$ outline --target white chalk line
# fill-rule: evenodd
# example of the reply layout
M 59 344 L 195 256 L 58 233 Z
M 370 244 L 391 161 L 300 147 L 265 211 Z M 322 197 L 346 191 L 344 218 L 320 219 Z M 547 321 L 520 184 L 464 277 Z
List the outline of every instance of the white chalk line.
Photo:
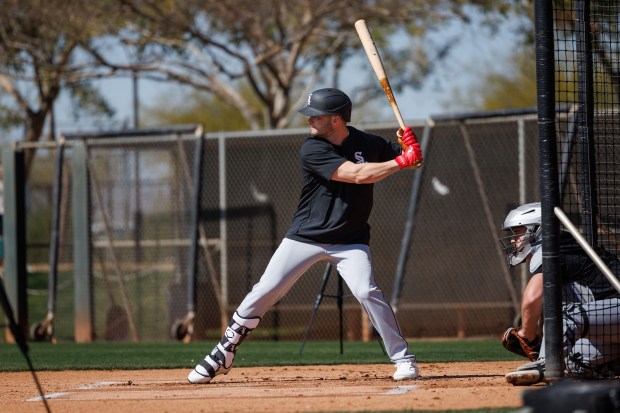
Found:
M 93 383 L 78 387 L 78 390 L 86 390 L 98 388 L 106 386 L 108 386 L 120 384 L 119 382 L 96 382 L 98 383 Z
M 42 397 L 43 396 L 39 396 L 35 397 L 25 400 L 29 402 L 34 401 L 41 401 L 44 399 L 42 398 L 49 399 L 60 398 L 60 397 L 71 394 L 71 392 L 57 392 L 59 393 L 54 393 L 46 394 Z
M 410 386 L 398 386 L 383 393 L 381 394 L 388 395 L 396 395 L 405 394 L 410 390 L 411 390 L 417 387 L 412 385 Z
M 276 398 L 296 396 L 315 397 L 340 396 L 344 394 L 348 396 L 361 395 L 402 395 L 418 387 L 414 385 L 396 386 L 331 386 L 327 389 L 323 388 L 310 389 L 306 387 L 287 388 L 257 387 L 249 385 L 246 391 L 246 398 Z M 138 394 L 158 392 L 160 398 L 177 399 L 187 399 L 211 397 L 220 394 L 224 396 L 230 393 L 230 389 L 224 387 L 192 386 L 188 389 L 160 390 L 143 387 L 151 383 L 161 384 L 161 381 L 151 382 L 141 381 L 132 385 L 137 387 L 126 390 L 120 388 L 115 390 L 114 400 L 144 399 Z M 78 391 L 61 392 L 45 394 L 45 399 L 61 399 L 65 401 L 90 400 L 107 400 L 110 398 L 102 397 L 101 391 L 93 393 L 88 390 L 103 390 L 118 385 L 126 385 L 128 382 L 97 382 L 84 385 L 77 388 Z M 41 395 L 26 400 L 34 402 L 43 400 Z

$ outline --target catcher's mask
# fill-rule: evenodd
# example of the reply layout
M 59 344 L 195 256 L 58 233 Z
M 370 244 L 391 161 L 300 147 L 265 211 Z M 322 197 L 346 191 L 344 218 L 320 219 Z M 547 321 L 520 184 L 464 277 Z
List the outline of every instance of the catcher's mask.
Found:
M 298 111 L 300 113 L 306 116 L 335 115 L 340 115 L 346 122 L 350 122 L 351 119 L 352 103 L 350 99 L 345 93 L 338 89 L 332 88 L 325 88 L 314 91 L 309 95 L 306 106 Z
M 507 215 L 501 228 L 502 231 L 508 231 L 510 234 L 499 239 L 506 256 L 506 261 L 509 268 L 513 267 L 523 262 L 530 253 L 533 246 L 537 245 L 542 242 L 541 233 L 541 204 L 537 202 L 522 205 L 511 211 Z M 522 236 L 521 242 L 517 245 L 514 241 L 515 238 Z M 515 231 L 515 228 L 525 227 L 525 231 Z

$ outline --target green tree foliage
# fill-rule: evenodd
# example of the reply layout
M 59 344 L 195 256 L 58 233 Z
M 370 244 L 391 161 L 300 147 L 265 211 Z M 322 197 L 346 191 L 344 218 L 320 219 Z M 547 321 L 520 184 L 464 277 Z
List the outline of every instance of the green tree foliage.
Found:
M 457 108 L 484 110 L 536 107 L 536 71 L 534 19 L 534 0 L 521 4 L 521 15 L 527 17 L 520 28 L 523 38 L 523 46 L 507 57 L 511 64 L 504 65 L 513 69 L 507 72 L 488 71 L 476 82 L 464 91 L 454 90 L 454 99 L 450 104 Z M 586 28 L 591 36 L 594 70 L 594 90 L 597 100 L 596 104 L 600 106 L 619 101 L 620 97 L 620 51 L 617 44 L 618 24 L 620 17 L 620 2 L 605 0 L 592 0 L 589 4 L 592 21 L 590 26 Z M 578 52 L 575 46 L 579 43 L 577 8 L 573 0 L 555 0 L 554 5 L 555 12 L 556 72 L 556 102 L 577 102 L 577 86 L 578 66 L 566 66 L 561 56 L 568 55 L 572 60 Z
M 201 124 L 205 126 L 205 131 L 224 131 L 247 130 L 249 125 L 238 110 L 224 103 L 217 97 L 197 91 L 192 91 L 188 93 L 179 93 L 171 98 L 157 100 L 154 105 L 147 106 L 143 112 L 145 119 L 145 125 L 152 125 L 157 126 L 177 124 Z
M 224 104 L 236 109 L 252 129 L 287 127 L 296 109 L 304 103 L 308 92 L 314 88 L 330 85 L 338 87 L 342 76 L 360 78 L 367 87 L 360 90 L 365 100 L 383 94 L 368 64 L 359 66 L 359 70 L 341 74 L 343 65 L 353 57 L 366 60 L 353 23 L 361 17 L 367 20 L 390 73 L 390 82 L 395 90 L 408 86 L 420 85 L 423 80 L 457 43 L 455 39 L 440 39 L 433 36 L 433 30 L 451 21 L 469 21 L 469 13 L 476 11 L 486 15 L 485 24 L 492 26 L 518 2 L 482 0 L 465 2 L 458 0 L 394 0 L 378 2 L 373 0 L 216 0 L 150 0 L 121 0 L 123 7 L 116 12 L 131 23 L 118 37 L 130 56 L 129 63 L 123 63 L 97 49 L 91 52 L 98 62 L 118 71 L 140 70 L 142 77 L 185 84 L 216 97 Z M 409 41 L 400 44 L 388 43 L 394 33 L 403 33 Z M 251 91 L 251 101 L 242 91 Z
M 37 141 L 42 135 L 46 121 L 53 110 L 53 106 L 64 87 L 79 104 L 80 110 L 100 112 L 111 114 L 112 110 L 89 83 L 89 79 L 106 75 L 102 71 L 81 61 L 78 57 L 83 45 L 104 33 L 96 22 L 98 17 L 95 6 L 99 7 L 100 3 L 83 0 L 69 2 L 61 0 L 3 0 L 0 16 L 0 102 L 8 110 L 3 110 L 0 119 L 0 125 L 6 128 L 20 124 L 24 125 L 24 141 Z
M 512 67 L 510 71 L 490 71 L 481 73 L 480 78 L 463 91 L 456 88 L 453 92 L 454 98 L 450 103 L 452 107 L 467 110 L 490 110 L 513 109 L 531 108 L 536 106 L 536 71 L 534 53 L 533 48 L 522 48 L 507 57 L 509 62 L 501 67 Z
M 141 77 L 184 84 L 209 95 L 212 103 L 226 111 L 226 116 L 242 116 L 243 122 L 233 118 L 234 123 L 251 128 L 279 128 L 288 126 L 296 109 L 303 104 L 308 92 L 317 87 L 331 85 L 338 87 L 342 76 L 363 79 L 357 83 L 368 86 L 353 92 L 355 100 L 364 101 L 382 94 L 367 63 L 353 26 L 355 20 L 362 17 L 368 21 L 390 73 L 392 87 L 398 91 L 401 87 L 419 85 L 455 44 L 455 39 L 439 40 L 433 36 L 433 30 L 448 22 L 457 20 L 468 22 L 470 13 L 479 11 L 487 17 L 484 23 L 493 26 L 519 2 L 512 0 L 477 0 L 465 2 L 458 0 L 394 0 L 379 2 L 372 0 L 353 0 L 345 2 L 337 0 L 75 0 L 4 0 L 0 19 L 0 105 L 3 109 L 0 126 L 24 125 L 24 141 L 35 141 L 40 139 L 58 98 L 63 90 L 72 98 L 75 115 L 112 114 L 111 109 L 91 83 L 93 79 L 115 76 L 129 76 L 139 70 Z M 366 63 L 353 73 L 342 73 L 342 68 L 353 56 Z M 412 40 L 396 44 L 390 41 L 397 32 Z M 51 115 L 50 136 L 55 134 L 53 120 Z

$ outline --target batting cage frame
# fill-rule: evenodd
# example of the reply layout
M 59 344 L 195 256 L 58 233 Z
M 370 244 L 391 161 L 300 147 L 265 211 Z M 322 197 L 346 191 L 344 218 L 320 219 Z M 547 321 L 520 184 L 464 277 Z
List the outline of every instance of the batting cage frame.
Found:
M 282 130 L 206 133 L 200 151 L 192 126 L 180 137 L 177 126 L 164 136 L 155 129 L 65 134 L 62 183 L 53 179 L 59 173 L 57 143 L 20 144 L 3 150 L 5 158 L 19 154 L 33 160 L 28 178 L 22 180 L 29 198 L 29 209 L 19 208 L 9 203 L 7 212 L 19 211 L 28 225 L 18 233 L 27 233 L 28 262 L 22 260 L 23 277 L 7 267 L 8 294 L 26 306 L 40 334 L 38 338 L 78 341 L 107 340 L 209 340 L 220 336 L 231 312 L 258 279 L 285 231 L 297 201 L 300 177 L 298 150 L 308 132 L 306 128 Z M 523 273 L 507 271 L 503 258 L 485 259 L 497 250 L 498 227 L 504 213 L 518 201 L 538 198 L 538 152 L 526 150 L 536 144 L 536 110 L 514 110 L 433 117 L 423 122 L 411 122 L 424 147 L 426 162 L 422 170 L 395 175 L 375 186 L 374 210 L 371 217 L 373 256 L 377 281 L 393 304 L 406 337 L 447 337 L 494 336 L 514 320 L 518 312 L 518 292 L 524 285 Z M 324 269 L 317 266 L 302 277 L 289 294 L 266 314 L 253 340 L 303 340 Z M 341 336 L 338 321 L 342 312 L 345 339 L 373 340 L 372 326 L 356 301 L 347 299 L 340 309 L 336 303 L 324 302 L 313 321 L 313 340 L 337 339 Z M 391 140 L 394 136 L 394 124 L 353 125 Z M 196 234 L 196 165 L 197 160 L 202 162 L 199 226 Z M 43 327 L 48 317 L 43 299 L 51 300 L 56 294 L 52 335 Z M 8 161 L 5 165 L 5 184 L 15 175 Z M 336 289 L 338 278 L 331 276 L 325 288 Z M 40 223 L 50 211 L 50 232 Z M 188 277 L 194 253 L 196 278 Z M 58 273 L 55 281 L 49 264 L 56 262 Z M 437 260 L 437 251 L 447 252 L 447 259 Z M 197 294 L 192 314 L 191 289 Z M 61 184 L 61 202 L 53 196 Z M 28 280 L 28 286 L 14 284 L 17 279 Z M 193 155 L 202 151 L 202 161 Z
M 137 343 L 140 339 L 132 307 L 125 284 L 125 275 L 117 251 L 111 213 L 106 207 L 100 185 L 97 179 L 96 167 L 89 155 L 89 149 L 97 146 L 97 141 L 119 138 L 130 139 L 125 145 L 136 145 L 135 141 L 142 137 L 156 138 L 171 137 L 171 141 L 178 149 L 179 179 L 185 182 L 184 190 L 189 196 L 189 244 L 185 277 L 187 290 L 185 295 L 187 312 L 183 317 L 174 321 L 171 328 L 171 336 L 184 340 L 192 335 L 196 304 L 196 284 L 198 252 L 199 245 L 205 246 L 206 254 L 210 255 L 208 241 L 200 222 L 200 217 L 202 194 L 201 183 L 204 158 L 203 149 L 204 133 L 201 125 L 160 128 L 138 129 L 127 131 L 66 134 L 62 138 L 75 142 L 77 150 L 73 160 L 75 170 L 82 170 L 85 174 L 82 180 L 74 179 L 74 186 L 81 182 L 84 187 L 76 192 L 91 194 L 85 202 L 77 202 L 74 198 L 74 214 L 81 206 L 85 224 L 74 226 L 74 255 L 77 259 L 75 267 L 88 268 L 89 275 L 75 278 L 77 291 L 85 291 L 80 296 L 83 300 L 76 300 L 76 320 L 75 333 L 77 342 L 91 341 L 95 336 L 93 315 L 88 311 L 93 307 L 92 278 L 92 258 L 98 255 L 93 253 L 92 230 L 91 220 L 93 204 L 99 210 L 106 239 L 105 243 L 118 283 L 122 305 L 116 305 L 113 294 L 109 292 L 111 303 L 106 322 L 106 336 L 113 337 L 119 334 L 118 330 L 127 329 L 132 341 Z M 182 135 L 194 136 L 193 161 L 188 160 L 182 141 Z M 137 235 L 131 244 L 135 249 L 135 263 L 138 268 L 142 259 L 142 242 Z M 135 230 L 139 231 L 142 224 L 141 207 L 137 204 L 134 225 Z M 100 259 L 106 289 L 110 290 L 108 278 L 103 260 Z M 134 165 L 136 174 L 139 175 L 141 169 L 137 156 Z M 215 272 L 214 266 L 209 266 L 209 273 Z M 141 197 L 136 195 L 135 200 L 139 204 Z M 85 142 L 90 141 L 87 149 Z
M 618 336 L 620 286 L 616 261 L 620 253 L 620 245 L 617 241 L 620 228 L 620 72 L 620 29 L 617 23 L 620 12 L 620 6 L 614 2 L 582 0 L 553 2 L 539 0 L 535 2 L 537 96 L 540 157 L 544 294 L 545 381 L 552 383 L 567 375 L 588 378 L 612 377 L 620 373 L 620 343 Z M 573 303 L 563 299 L 563 280 L 569 276 L 562 264 L 561 231 L 567 231 L 581 246 L 605 277 L 602 281 L 581 280 L 580 285 L 588 287 L 590 294 Z M 578 308 L 581 314 L 577 321 L 571 318 L 571 308 Z M 557 112 L 558 105 L 570 105 L 568 113 Z

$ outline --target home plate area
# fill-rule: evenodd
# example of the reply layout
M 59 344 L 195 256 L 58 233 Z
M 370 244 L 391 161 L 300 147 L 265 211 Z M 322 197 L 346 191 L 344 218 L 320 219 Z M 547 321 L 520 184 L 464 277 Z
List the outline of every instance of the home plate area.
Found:
M 241 398 L 320 397 L 338 397 L 345 393 L 349 396 L 359 396 L 380 395 L 393 396 L 403 394 L 415 388 L 415 385 L 396 385 L 392 386 L 366 385 L 347 386 L 343 385 L 280 387 L 243 383 L 226 383 L 202 385 L 181 385 L 177 382 L 140 380 L 139 381 L 117 382 L 101 382 L 84 385 L 71 391 L 44 394 L 47 400 L 125 400 L 148 399 L 226 398 L 231 397 L 232 387 L 237 389 L 233 392 Z M 31 402 L 41 401 L 41 397 L 37 396 L 27 399 Z
M 37 372 L 46 400 L 42 400 L 29 372 L 0 373 L 4 388 L 0 395 L 0 410 L 24 413 L 40 413 L 47 402 L 52 412 L 74 413 L 85 412 L 130 411 L 134 413 L 168 413 L 172 411 L 218 412 L 222 413 L 248 411 L 256 413 L 287 412 L 333 412 L 467 409 L 522 406 L 521 389 L 505 382 L 504 374 L 518 366 L 519 361 L 506 362 L 444 363 L 420 363 L 421 378 L 417 380 L 395 382 L 391 377 L 395 369 L 392 364 L 253 367 L 235 367 L 226 375 L 218 376 L 212 383 L 196 385 L 187 382 L 188 369 L 45 371 Z

